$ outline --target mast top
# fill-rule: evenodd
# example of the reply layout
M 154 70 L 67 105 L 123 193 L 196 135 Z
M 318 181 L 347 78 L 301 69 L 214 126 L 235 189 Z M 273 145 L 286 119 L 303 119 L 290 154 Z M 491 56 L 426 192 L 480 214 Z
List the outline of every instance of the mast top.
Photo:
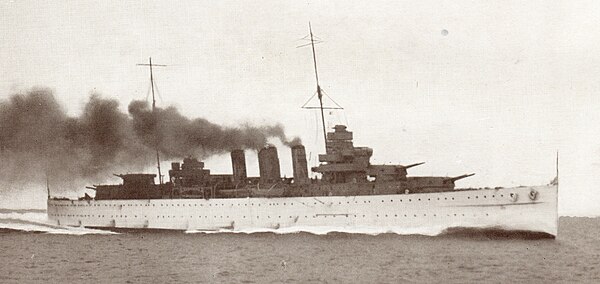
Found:
M 150 74 L 151 85 L 152 93 L 152 97 L 153 101 L 152 104 L 152 110 L 154 111 L 156 106 L 155 93 L 154 89 L 155 87 L 154 81 L 153 78 L 153 71 L 152 67 L 165 67 L 168 65 L 157 64 L 153 64 L 150 56 L 149 58 L 149 63 L 147 64 L 137 64 L 137 66 L 149 66 Z

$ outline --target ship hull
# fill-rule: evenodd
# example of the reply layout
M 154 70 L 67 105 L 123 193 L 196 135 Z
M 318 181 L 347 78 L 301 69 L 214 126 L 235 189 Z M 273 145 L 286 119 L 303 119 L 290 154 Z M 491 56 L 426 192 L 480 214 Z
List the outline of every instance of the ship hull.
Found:
M 158 229 L 196 231 L 268 231 L 272 230 L 301 231 L 384 232 L 412 232 L 417 233 L 438 232 L 452 228 L 469 228 L 535 232 L 556 236 L 558 232 L 557 197 L 557 185 L 493 189 L 459 190 L 448 192 L 413 194 L 375 195 L 260 198 L 196 199 L 101 200 L 48 200 L 48 218 L 55 225 L 124 229 Z

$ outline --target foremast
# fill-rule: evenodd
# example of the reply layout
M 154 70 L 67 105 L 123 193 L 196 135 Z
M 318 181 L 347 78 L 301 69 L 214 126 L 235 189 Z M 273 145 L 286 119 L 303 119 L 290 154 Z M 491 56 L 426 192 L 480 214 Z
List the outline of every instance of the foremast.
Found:
M 326 149 L 327 147 L 327 143 L 326 128 L 325 124 L 324 113 L 322 97 L 322 91 L 319 82 L 317 65 L 315 48 L 314 41 L 314 37 L 312 32 L 312 28 L 310 22 L 309 23 L 309 29 L 311 45 L 313 58 L 314 67 L 316 83 L 317 90 L 317 94 L 319 101 L 320 107 L 320 111 L 322 123 L 322 128 L 325 146 Z
M 328 144 L 327 137 L 326 127 L 324 115 L 324 109 L 344 109 L 336 103 L 336 107 L 323 107 L 323 98 L 324 92 L 320 85 L 319 80 L 318 72 L 316 55 L 315 46 L 316 43 L 320 43 L 322 41 L 316 41 L 312 31 L 312 27 L 309 21 L 309 36 L 310 44 L 312 51 L 313 63 L 315 75 L 316 83 L 316 94 L 319 100 L 319 106 L 321 117 L 323 137 L 324 137 L 325 149 L 327 151 Z M 311 101 L 312 97 L 301 107 L 307 109 L 315 109 L 315 107 L 310 107 L 306 105 Z M 301 45 L 300 48 L 307 45 Z

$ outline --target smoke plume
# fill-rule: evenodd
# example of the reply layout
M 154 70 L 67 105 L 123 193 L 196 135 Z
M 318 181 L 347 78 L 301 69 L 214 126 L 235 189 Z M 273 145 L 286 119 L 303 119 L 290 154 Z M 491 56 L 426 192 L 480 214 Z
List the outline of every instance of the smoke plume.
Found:
M 142 101 L 133 101 L 129 105 L 127 114 L 119 110 L 119 103 L 113 99 L 106 99 L 96 94 L 91 95 L 80 116 L 76 117 L 68 116 L 64 108 L 58 102 L 50 89 L 36 88 L 27 92 L 11 95 L 8 100 L 0 101 L 0 184 L 12 184 L 22 182 L 44 182 L 46 175 L 52 177 L 53 183 L 74 185 L 74 181 L 84 181 L 88 184 L 94 181 L 102 181 L 110 174 L 124 171 L 141 170 L 154 164 L 153 153 L 157 147 L 164 159 L 180 159 L 191 155 L 203 159 L 212 155 L 225 153 L 235 149 L 258 149 L 264 146 L 270 138 L 277 138 L 287 145 L 300 144 L 299 138 L 288 140 L 281 125 L 257 126 L 246 124 L 236 127 L 225 127 L 201 118 L 188 118 L 179 113 L 175 107 L 158 108 L 153 112 L 151 106 Z

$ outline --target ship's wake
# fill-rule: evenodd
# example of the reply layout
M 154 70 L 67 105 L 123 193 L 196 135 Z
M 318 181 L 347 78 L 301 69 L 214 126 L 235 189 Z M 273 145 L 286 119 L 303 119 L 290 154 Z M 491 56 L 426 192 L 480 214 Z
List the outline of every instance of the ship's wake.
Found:
M 243 229 L 230 227 L 207 229 L 195 229 L 185 230 L 186 234 L 225 234 L 229 233 L 242 234 L 272 233 L 279 234 L 307 233 L 317 235 L 323 235 L 339 233 L 345 234 L 376 235 L 385 234 L 429 236 L 486 239 L 540 239 L 555 238 L 555 236 L 546 233 L 518 230 L 510 230 L 499 227 L 482 228 L 460 227 L 425 227 L 417 228 L 395 227 L 345 227 L 323 226 L 308 227 L 296 226 L 295 227 L 273 228 L 261 228 Z M 0 209 L 0 233 L 13 232 L 21 232 L 55 234 L 76 235 L 99 234 L 116 234 L 120 233 L 112 230 L 96 229 L 80 227 L 60 226 L 52 224 L 48 221 L 46 210 L 20 210 Z
M 213 234 L 216 233 L 234 233 L 243 234 L 266 233 L 283 234 L 300 233 L 308 233 L 316 235 L 326 235 L 332 233 L 359 234 L 366 235 L 394 234 L 401 235 L 412 235 L 435 236 L 442 234 L 445 228 L 438 228 L 434 227 L 426 228 L 384 227 L 386 228 L 377 227 L 336 227 L 330 226 L 308 227 L 294 226 L 296 227 L 291 227 L 272 229 L 265 228 L 259 229 L 237 229 L 233 230 L 228 228 L 217 229 L 213 230 L 188 230 L 184 232 L 192 234 L 197 233 Z
M 543 232 L 538 232 L 522 230 L 512 230 L 506 229 L 499 227 L 481 228 L 461 227 L 452 227 L 444 230 L 438 235 L 443 236 L 465 238 L 497 239 L 553 239 L 556 237 L 554 235 Z
M 54 225 L 48 222 L 46 210 L 14 210 L 0 209 L 0 232 L 30 232 L 37 233 L 58 234 L 75 235 L 98 234 L 117 234 L 114 232 L 103 230 L 85 228 L 81 227 L 71 227 Z
M 190 234 L 199 233 L 208 234 L 229 233 L 244 234 L 267 233 L 279 234 L 306 233 L 317 235 L 323 235 L 339 233 L 345 234 L 376 235 L 385 234 L 408 235 L 432 237 L 448 237 L 486 239 L 552 239 L 556 237 L 547 233 L 518 230 L 512 230 L 498 227 L 486 228 L 456 227 L 424 227 L 420 228 L 390 227 L 383 228 L 377 227 L 358 227 L 354 228 L 340 227 L 287 227 L 289 228 L 267 229 L 240 229 L 233 230 L 229 228 L 225 228 L 212 230 L 188 230 L 184 232 Z

